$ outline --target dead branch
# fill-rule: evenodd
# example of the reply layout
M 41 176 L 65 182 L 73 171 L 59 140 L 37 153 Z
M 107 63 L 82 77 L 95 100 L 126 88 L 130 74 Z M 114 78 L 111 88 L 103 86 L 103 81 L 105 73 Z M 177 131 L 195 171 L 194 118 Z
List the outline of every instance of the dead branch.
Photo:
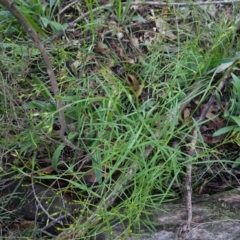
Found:
M 48 54 L 36 31 L 34 30 L 30 24 L 16 6 L 15 3 L 10 0 L 0 0 L 0 2 L 6 9 L 10 11 L 13 15 L 19 22 L 27 33 L 29 34 L 36 46 L 39 50 L 42 56 L 45 65 L 47 70 L 47 74 L 48 74 L 56 102 L 58 112 L 59 116 L 59 120 L 61 125 L 60 133 L 60 137 L 66 145 L 75 150 L 76 150 L 82 154 L 83 151 L 73 144 L 65 137 L 66 123 L 64 115 L 64 109 L 61 100 L 58 100 L 57 96 L 59 95 L 59 90 L 55 75 L 53 69 L 52 64 L 48 56 Z

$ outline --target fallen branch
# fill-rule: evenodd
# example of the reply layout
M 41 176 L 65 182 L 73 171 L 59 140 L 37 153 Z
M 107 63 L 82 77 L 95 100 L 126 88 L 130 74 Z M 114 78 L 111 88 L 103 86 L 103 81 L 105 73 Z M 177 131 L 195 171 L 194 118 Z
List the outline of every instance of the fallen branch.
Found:
M 52 88 L 53 93 L 55 98 L 61 127 L 60 132 L 60 137 L 66 145 L 73 149 L 77 151 L 82 155 L 83 150 L 79 148 L 73 144 L 65 137 L 66 123 L 64 115 L 64 109 L 61 100 L 58 100 L 59 90 L 55 75 L 53 69 L 51 62 L 48 56 L 48 54 L 43 44 L 40 40 L 37 33 L 26 19 L 23 14 L 19 11 L 14 2 L 13 2 L 9 0 L 0 0 L 0 2 L 6 9 L 10 11 L 13 16 L 17 19 L 27 33 L 29 34 L 42 56 L 44 64 L 45 64 Z

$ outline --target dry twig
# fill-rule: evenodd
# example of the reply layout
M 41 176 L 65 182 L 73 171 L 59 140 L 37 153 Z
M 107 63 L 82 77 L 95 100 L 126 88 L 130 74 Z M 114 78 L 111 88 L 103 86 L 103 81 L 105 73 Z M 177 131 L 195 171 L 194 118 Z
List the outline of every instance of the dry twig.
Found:
M 178 240 L 184 240 L 190 231 L 191 230 L 192 216 L 192 178 L 192 165 L 190 162 L 190 164 L 186 166 L 186 204 L 187 220 L 178 230 L 177 236 Z M 211 106 L 214 102 L 216 95 L 219 91 L 221 91 L 227 80 L 229 76 L 227 74 L 227 76 L 223 78 L 214 92 L 211 96 L 204 108 L 198 120 L 198 123 L 201 123 L 205 118 Z M 193 137 L 190 145 L 191 145 L 189 152 L 190 159 L 191 158 L 197 154 L 196 148 L 198 144 L 198 131 L 199 131 L 196 126 L 193 131 Z

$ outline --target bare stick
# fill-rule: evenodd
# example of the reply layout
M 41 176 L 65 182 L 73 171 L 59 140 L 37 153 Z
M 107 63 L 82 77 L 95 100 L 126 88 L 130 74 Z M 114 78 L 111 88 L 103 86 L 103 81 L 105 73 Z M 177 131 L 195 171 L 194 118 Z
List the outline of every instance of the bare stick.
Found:
M 59 14 L 62 14 L 64 12 L 73 5 L 79 3 L 79 1 L 78 0 L 74 0 L 76 1 L 71 2 L 66 6 L 62 9 L 60 10 Z
M 37 33 L 18 9 L 15 4 L 15 3 L 10 0 L 0 0 L 0 3 L 10 11 L 13 15 L 19 22 L 27 33 L 29 34 L 36 46 L 39 50 L 40 51 L 45 65 L 47 70 L 47 74 L 48 74 L 56 102 L 59 115 L 59 119 L 61 126 L 60 133 L 60 137 L 64 142 L 67 146 L 82 153 L 82 152 L 83 151 L 73 144 L 65 137 L 66 123 L 64 116 L 64 109 L 61 100 L 58 100 L 59 90 L 55 75 L 53 69 L 51 62 L 48 56 L 48 54 L 43 44 L 40 40 Z
M 186 166 L 186 202 L 187 220 L 178 230 L 177 236 L 179 240 L 184 240 L 190 231 L 191 230 L 192 216 L 192 178 L 191 180 L 192 174 L 192 165 L 190 162 L 190 164 Z M 227 80 L 229 76 L 228 74 L 219 84 L 215 91 L 214 92 L 211 96 L 204 108 L 198 120 L 199 123 L 203 121 L 205 118 L 211 106 L 214 102 L 216 95 L 219 91 L 221 91 Z M 191 142 L 191 146 L 189 152 L 189 156 L 192 157 L 197 154 L 196 149 L 197 144 L 198 146 L 198 131 L 196 126 L 193 131 L 193 138 Z

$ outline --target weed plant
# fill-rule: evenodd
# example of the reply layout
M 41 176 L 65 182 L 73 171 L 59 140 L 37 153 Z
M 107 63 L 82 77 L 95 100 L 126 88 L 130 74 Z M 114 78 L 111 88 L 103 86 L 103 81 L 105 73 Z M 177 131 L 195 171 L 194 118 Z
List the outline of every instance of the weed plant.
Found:
M 137 234 L 143 225 L 149 229 L 154 230 L 154 223 L 149 215 L 150 210 L 161 211 L 161 204 L 181 197 L 184 192 L 185 166 L 190 163 L 196 166 L 217 163 L 226 164 L 232 161 L 219 155 L 200 138 L 201 154 L 191 159 L 186 150 L 192 138 L 192 130 L 202 125 L 193 119 L 200 106 L 206 102 L 216 86 L 216 82 L 221 80 L 225 69 L 216 73 L 216 68 L 233 59 L 240 50 L 237 32 L 237 13 L 239 6 L 233 7 L 232 20 L 226 21 L 224 17 L 215 20 L 207 11 L 195 6 L 192 12 L 192 22 L 185 20 L 178 26 L 172 26 L 177 37 L 173 44 L 180 49 L 176 52 L 167 51 L 159 47 L 167 42 L 153 44 L 137 63 L 131 64 L 121 59 L 117 54 L 109 53 L 112 59 L 97 56 L 93 51 L 98 39 L 98 31 L 105 23 L 98 24 L 98 17 L 93 9 L 98 6 L 97 1 L 87 1 L 85 6 L 89 12 L 88 24 L 81 22 L 78 29 L 84 29 L 91 37 L 75 45 L 61 41 L 56 44 L 48 41 L 47 32 L 55 33 L 65 27 L 66 22 L 61 22 L 57 13 L 61 6 L 61 1 L 52 1 L 48 4 L 41 1 L 20 1 L 16 1 L 21 11 L 32 25 L 41 35 L 50 54 L 61 91 L 58 97 L 63 101 L 67 126 L 67 138 L 84 151 L 85 155 L 91 156 L 91 161 L 88 165 L 89 170 L 77 171 L 80 160 L 76 154 L 62 143 L 59 137 L 58 112 L 47 75 L 39 53 L 26 37 L 16 20 L 5 9 L 0 8 L 1 49 L 0 62 L 0 135 L 1 167 L 2 173 L 10 169 L 41 183 L 47 180 L 64 181 L 67 190 L 76 196 L 76 201 L 83 206 L 72 226 L 79 232 L 86 228 L 87 239 L 104 232 L 112 233 L 112 226 L 119 224 L 124 225 L 125 231 L 121 237 Z M 126 76 L 116 76 L 109 66 L 112 61 L 124 66 L 126 72 L 133 74 L 142 87 L 139 93 L 128 84 Z M 119 0 L 112 8 L 120 25 L 131 20 L 135 16 L 129 14 L 130 0 L 124 5 Z M 234 113 L 239 101 L 235 94 L 239 92 L 239 77 L 234 75 L 234 88 L 229 89 L 229 93 L 232 97 L 231 108 Z M 195 103 L 192 115 L 184 120 L 180 107 L 191 102 Z M 46 164 L 41 164 L 44 160 L 55 169 L 53 173 L 38 173 Z M 88 182 L 83 176 L 92 169 L 97 180 Z M 117 194 L 116 202 L 109 210 L 108 201 Z M 100 220 L 94 225 L 91 217 L 96 213 Z M 137 168 L 133 175 L 127 173 L 133 164 Z M 239 115 L 230 117 L 237 123 L 239 132 Z M 229 67 L 232 72 L 238 65 L 234 63 Z M 147 93 L 143 101 L 139 95 Z M 146 156 L 147 149 L 151 149 L 150 154 Z M 202 168 L 202 176 L 207 169 Z M 81 10 L 81 6 L 77 5 L 76 9 Z M 73 61 L 78 66 L 73 68 Z M 129 180 L 127 185 L 121 184 Z M 145 214 L 145 221 L 141 220 Z

